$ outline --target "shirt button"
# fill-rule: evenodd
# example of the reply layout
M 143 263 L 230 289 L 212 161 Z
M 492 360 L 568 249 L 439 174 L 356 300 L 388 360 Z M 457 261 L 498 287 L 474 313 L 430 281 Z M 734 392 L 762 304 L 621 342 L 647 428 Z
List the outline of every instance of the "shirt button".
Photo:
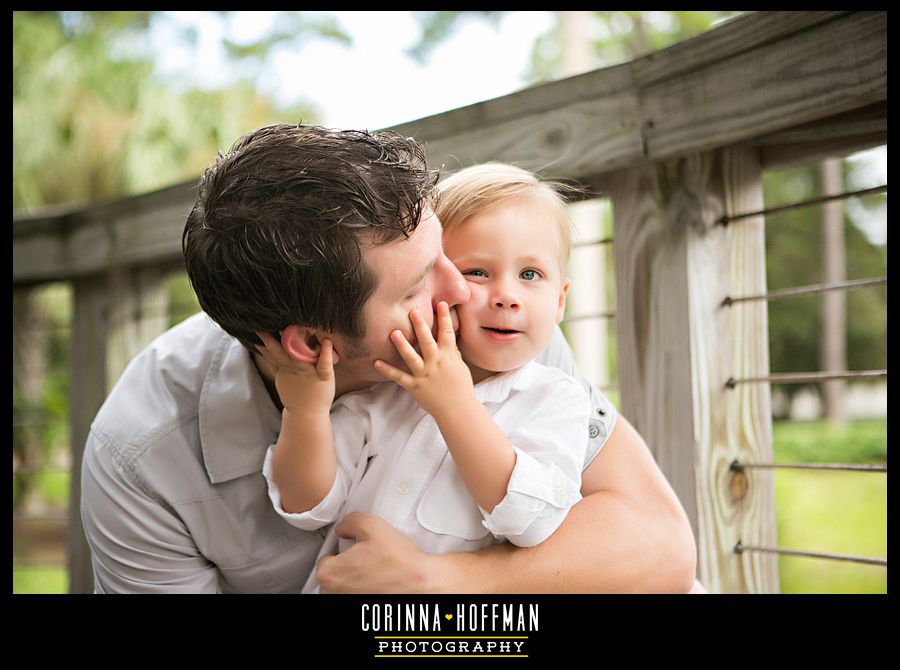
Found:
M 405 495 L 409 493 L 411 488 L 407 482 L 402 482 L 397 485 L 396 490 L 397 494 L 401 495 Z
M 598 436 L 600 431 L 599 430 L 598 426 L 591 424 L 589 427 L 589 437 L 593 439 L 597 437 Z

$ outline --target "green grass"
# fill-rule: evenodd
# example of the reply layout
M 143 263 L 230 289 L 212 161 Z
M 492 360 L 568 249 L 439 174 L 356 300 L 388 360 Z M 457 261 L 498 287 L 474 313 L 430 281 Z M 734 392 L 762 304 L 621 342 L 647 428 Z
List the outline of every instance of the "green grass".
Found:
M 68 577 L 67 570 L 63 567 L 42 567 L 38 568 L 13 568 L 13 594 L 63 594 L 68 592 Z
M 775 473 L 775 487 L 778 546 L 787 549 L 858 556 L 887 558 L 887 484 L 883 473 L 780 471 Z M 884 567 L 811 558 L 779 556 L 781 593 L 887 593 L 887 571 Z
M 826 471 L 775 470 L 775 492 L 778 546 L 786 549 L 885 558 L 887 554 L 887 483 L 885 473 Z M 776 423 L 773 427 L 774 448 L 777 462 L 788 463 L 812 462 L 829 463 L 885 463 L 887 458 L 887 420 L 848 422 L 843 428 L 835 428 L 822 421 L 808 422 Z M 781 593 L 887 593 L 887 571 L 884 567 L 809 558 L 779 556 Z

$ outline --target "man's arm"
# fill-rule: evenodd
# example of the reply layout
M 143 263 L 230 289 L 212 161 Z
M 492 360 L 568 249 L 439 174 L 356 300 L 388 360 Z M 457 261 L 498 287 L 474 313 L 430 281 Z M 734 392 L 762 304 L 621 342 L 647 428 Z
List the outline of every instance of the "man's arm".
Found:
M 583 475 L 583 500 L 574 506 L 560 528 L 542 544 L 524 549 L 502 544 L 468 554 L 424 555 L 382 520 L 368 515 L 349 515 L 337 528 L 339 536 L 357 538 L 357 544 L 341 555 L 321 559 L 317 573 L 324 592 L 393 592 L 408 591 L 462 593 L 546 592 L 561 593 L 673 592 L 686 593 L 694 586 L 696 551 L 691 528 L 682 507 L 637 432 L 620 415 L 608 442 Z
M 214 565 L 201 555 L 184 525 L 171 510 L 149 496 L 136 485 L 97 436 L 91 433 L 87 441 L 82 466 L 81 513 L 85 535 L 91 548 L 95 593 L 216 593 L 218 589 L 218 574 Z
M 585 593 L 668 592 L 687 593 L 694 584 L 696 550 L 690 524 L 676 496 L 658 468 L 643 441 L 631 425 L 620 416 L 607 443 L 583 476 L 583 500 L 572 508 L 563 524 L 547 541 L 535 547 L 513 551 L 496 551 L 466 556 L 450 555 L 434 557 L 438 565 L 434 573 L 436 590 L 451 592 L 528 592 Z

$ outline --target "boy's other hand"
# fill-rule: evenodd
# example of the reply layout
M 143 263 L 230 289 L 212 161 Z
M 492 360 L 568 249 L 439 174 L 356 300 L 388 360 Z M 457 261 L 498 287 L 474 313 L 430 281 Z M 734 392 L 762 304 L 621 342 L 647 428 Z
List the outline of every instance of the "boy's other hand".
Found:
M 323 340 L 317 362 L 311 363 L 299 360 L 289 355 L 280 342 L 267 333 L 260 332 L 256 333 L 264 343 L 264 349 L 257 346 L 259 352 L 273 362 L 276 368 L 275 379 L 276 388 L 283 406 L 292 411 L 317 412 L 329 412 L 335 396 L 334 358 L 333 347 L 331 340 Z
M 454 329 L 447 302 L 439 302 L 437 313 L 437 328 L 438 338 L 436 343 L 424 319 L 416 309 L 410 313 L 410 319 L 422 353 L 421 357 L 400 330 L 392 331 L 390 338 L 411 373 L 407 373 L 379 359 L 374 362 L 375 369 L 386 378 L 396 383 L 411 393 L 422 408 L 434 416 L 453 411 L 461 399 L 473 397 L 473 383 L 471 373 L 463 360 L 456 343 Z

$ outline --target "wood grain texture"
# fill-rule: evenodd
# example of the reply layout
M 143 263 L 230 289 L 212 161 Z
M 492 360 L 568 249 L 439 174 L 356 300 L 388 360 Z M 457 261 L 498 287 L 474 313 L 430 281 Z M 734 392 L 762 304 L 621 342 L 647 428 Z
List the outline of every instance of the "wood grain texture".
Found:
M 746 385 L 740 394 L 725 388 L 726 379 L 739 373 L 768 373 L 768 344 L 765 304 L 722 308 L 723 298 L 765 288 L 765 262 L 763 233 L 759 220 L 726 228 L 715 224 L 725 212 L 762 203 L 759 157 L 750 149 L 733 149 L 623 171 L 613 182 L 617 279 L 617 316 L 621 410 L 645 438 L 657 461 L 685 507 L 698 540 L 700 581 L 713 593 L 776 592 L 778 588 L 776 561 L 754 554 L 734 555 L 734 546 L 746 536 L 771 547 L 774 540 L 773 484 L 770 475 L 754 471 L 745 489 L 729 469 L 732 461 L 771 462 L 771 415 L 768 385 Z

